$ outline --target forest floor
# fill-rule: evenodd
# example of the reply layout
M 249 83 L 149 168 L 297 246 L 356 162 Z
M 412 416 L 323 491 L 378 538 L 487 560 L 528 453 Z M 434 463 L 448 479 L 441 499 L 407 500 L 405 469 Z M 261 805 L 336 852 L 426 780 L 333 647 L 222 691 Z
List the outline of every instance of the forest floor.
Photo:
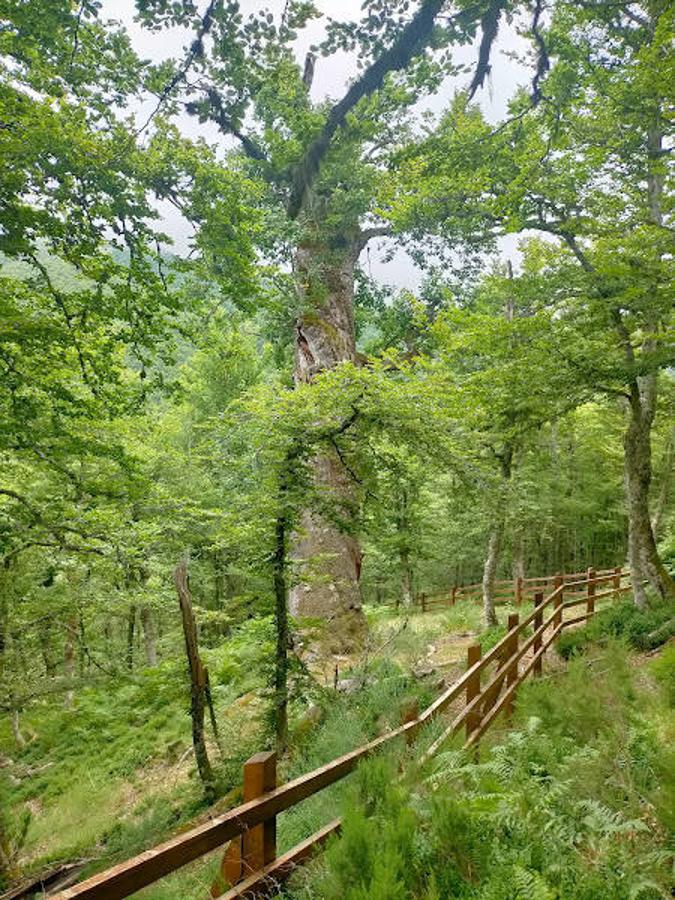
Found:
M 17 818 L 25 817 L 26 833 L 19 863 L 23 871 L 41 870 L 60 860 L 104 858 L 111 862 L 140 851 L 208 813 L 204 807 L 192 757 L 185 675 L 179 660 L 112 681 L 99 682 L 77 693 L 73 711 L 52 701 L 34 705 L 21 719 L 27 746 L 16 748 L 7 722 L 0 723 L 0 759 L 11 774 L 10 801 Z M 291 778 L 323 763 L 397 724 L 402 699 L 413 694 L 422 708 L 464 671 L 467 647 L 479 639 L 493 643 L 505 630 L 482 632 L 480 605 L 466 602 L 449 609 L 403 616 L 383 607 L 368 610 L 371 636 L 367 647 L 358 654 L 313 659 L 308 663 L 316 688 L 292 709 L 292 747 L 282 766 L 282 777 Z M 224 754 L 211 739 L 209 749 L 223 789 L 216 810 L 226 809 L 237 802 L 242 763 L 264 743 L 264 680 L 252 676 L 250 637 L 243 641 L 235 662 L 209 650 L 214 698 Z M 338 813 L 345 786 L 338 785 L 280 817 L 280 840 L 283 850 L 328 820 L 330 809 Z M 142 892 L 152 898 L 198 895 L 217 865 L 217 854 Z M 315 721 L 305 717 L 309 701 L 322 711 Z M 501 621 L 514 609 L 499 607 Z M 340 691 L 333 691 L 336 664 Z

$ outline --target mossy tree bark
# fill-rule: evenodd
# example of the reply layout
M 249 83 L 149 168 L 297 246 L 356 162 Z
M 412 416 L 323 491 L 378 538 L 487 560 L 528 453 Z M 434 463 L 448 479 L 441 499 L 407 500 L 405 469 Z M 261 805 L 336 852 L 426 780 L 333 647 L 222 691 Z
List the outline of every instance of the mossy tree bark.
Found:
M 313 475 L 317 492 L 326 495 L 337 514 L 329 519 L 315 510 L 304 510 L 294 542 L 293 555 L 300 564 L 301 580 L 291 588 L 290 608 L 293 615 L 319 618 L 331 623 L 331 636 L 338 646 L 347 647 L 359 642 L 365 630 L 365 617 L 362 611 L 360 586 L 361 552 L 358 539 L 349 527 L 358 506 L 357 485 L 337 452 L 329 449 L 319 452 L 313 461 Z M 347 361 L 356 362 L 353 302 L 355 266 L 366 239 L 360 231 L 352 237 L 334 242 L 333 246 L 306 243 L 298 247 L 295 257 L 295 282 L 302 309 L 296 321 L 294 374 L 296 383 L 309 383 L 318 373 Z

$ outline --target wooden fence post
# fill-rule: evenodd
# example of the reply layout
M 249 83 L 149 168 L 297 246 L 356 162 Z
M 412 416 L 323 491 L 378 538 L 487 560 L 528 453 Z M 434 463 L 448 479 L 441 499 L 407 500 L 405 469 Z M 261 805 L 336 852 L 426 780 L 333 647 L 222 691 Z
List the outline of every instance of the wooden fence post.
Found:
M 591 582 L 596 576 L 596 572 L 593 567 L 589 567 L 587 573 L 588 582 L 587 589 L 587 616 L 590 617 L 595 613 L 595 600 L 596 584 Z
M 210 890 L 211 897 L 216 898 L 221 896 L 226 885 L 235 885 L 241 880 L 274 860 L 276 856 L 276 818 L 273 817 L 263 823 L 254 827 L 233 839 L 229 844 L 222 858 L 219 875 L 213 883 Z M 275 751 L 256 753 L 243 766 L 243 802 L 255 799 L 276 787 L 276 765 L 277 757 Z
M 509 665 L 506 673 L 505 686 L 506 690 L 517 681 L 518 673 L 518 663 L 516 662 Z M 507 654 L 509 658 L 518 651 L 519 639 L 519 632 L 509 639 Z M 519 625 L 519 614 L 509 614 L 507 624 L 508 632 Z M 511 716 L 514 708 L 514 698 L 513 696 L 507 701 L 505 709 L 508 718 Z
M 516 604 L 519 605 L 522 603 L 523 591 L 523 578 L 519 576 L 514 581 L 514 596 Z
M 272 817 L 246 831 L 243 836 L 243 863 L 245 876 L 257 871 L 274 860 L 276 856 L 276 817 Z M 244 779 L 243 798 L 245 803 L 258 798 L 277 786 L 276 770 L 277 756 L 274 751 L 257 753 L 244 764 Z
M 468 679 L 466 687 L 466 700 L 467 706 L 480 692 L 480 671 Z M 467 740 L 473 731 L 480 725 L 481 717 L 480 713 L 477 708 L 467 716 L 465 724 Z M 467 668 L 470 668 L 478 662 L 482 654 L 481 644 L 474 644 L 467 647 Z
M 614 568 L 615 576 L 613 582 L 613 586 L 615 591 L 619 591 L 621 584 L 621 576 L 622 568 L 623 567 L 619 566 Z
M 535 632 L 543 625 L 543 610 L 540 608 L 544 598 L 544 592 L 535 592 L 534 599 L 535 612 L 533 624 Z M 542 673 L 542 658 L 540 657 L 534 662 L 533 669 L 533 677 L 540 677 Z M 533 653 L 535 656 L 541 648 L 542 644 L 542 636 L 534 638 L 533 647 Z
M 554 628 L 559 627 L 562 621 L 563 609 L 562 611 L 563 597 L 563 591 L 562 587 L 564 582 L 563 575 L 559 573 L 554 577 L 554 590 L 560 589 L 554 600 L 554 609 L 556 613 L 553 623 Z

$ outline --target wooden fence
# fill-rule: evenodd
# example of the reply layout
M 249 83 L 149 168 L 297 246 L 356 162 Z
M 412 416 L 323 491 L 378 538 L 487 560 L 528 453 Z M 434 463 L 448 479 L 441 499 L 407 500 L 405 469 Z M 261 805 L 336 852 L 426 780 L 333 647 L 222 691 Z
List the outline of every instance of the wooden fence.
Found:
M 561 577 L 566 585 L 576 580 L 587 577 L 587 571 L 531 578 L 499 579 L 494 582 L 493 596 L 496 604 L 513 603 L 519 605 L 523 602 L 532 602 L 536 593 L 553 589 L 557 578 Z M 465 585 L 457 585 L 441 591 L 430 593 L 422 593 L 417 596 L 415 602 L 423 611 L 430 611 L 454 605 L 460 601 L 482 602 L 482 581 Z M 596 575 L 614 575 L 623 573 L 621 566 L 610 569 L 597 570 Z
M 241 805 L 56 895 L 59 900 L 74 898 L 124 898 L 189 863 L 230 842 L 221 861 L 221 878 L 212 886 L 211 896 L 226 900 L 267 896 L 340 829 L 340 820 L 334 820 L 282 856 L 276 856 L 276 816 L 349 775 L 362 760 L 400 740 L 410 745 L 420 730 L 458 700 L 464 704 L 442 732 L 418 759 L 423 763 L 430 760 L 448 738 L 464 729 L 466 747 L 474 746 L 502 711 L 510 715 L 518 686 L 530 675 L 541 676 L 543 655 L 565 627 L 581 622 L 594 615 L 596 600 L 614 598 L 631 589 L 629 584 L 621 584 L 630 575 L 619 568 L 597 574 L 594 570 L 527 581 L 533 586 L 533 610 L 521 619 L 518 613 L 508 616 L 508 633 L 484 655 L 478 643 L 468 648 L 466 671 L 421 713 L 409 705 L 399 727 L 309 773 L 281 785 L 277 783 L 275 752 L 256 753 L 243 767 L 244 801 Z M 222 893 L 218 885 L 224 882 L 234 886 Z M 567 612 L 581 607 L 585 610 L 568 618 Z M 544 587 L 552 583 L 552 591 L 545 597 Z M 445 604 L 454 602 L 445 594 Z M 610 585 L 598 591 L 598 586 Z

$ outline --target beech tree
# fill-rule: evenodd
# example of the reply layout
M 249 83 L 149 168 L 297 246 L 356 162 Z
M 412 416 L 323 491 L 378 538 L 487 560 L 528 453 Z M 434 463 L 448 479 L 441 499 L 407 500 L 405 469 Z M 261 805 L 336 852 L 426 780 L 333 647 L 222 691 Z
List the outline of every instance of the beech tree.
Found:
M 325 38 L 299 63 L 291 45 L 319 12 L 311 2 L 288 2 L 280 19 L 265 10 L 245 16 L 236 2 L 210 2 L 202 16 L 192 3 L 179 6 L 155 0 L 138 0 L 140 20 L 152 30 L 179 25 L 192 27 L 195 37 L 184 60 L 157 68 L 158 108 L 165 109 L 178 102 L 201 121 L 214 123 L 224 135 L 239 142 L 246 173 L 265 188 L 269 250 L 281 255 L 292 268 L 295 291 L 287 312 L 293 329 L 295 383 L 310 383 L 319 372 L 357 358 L 353 304 L 355 269 L 359 255 L 369 241 L 392 231 L 378 211 L 378 199 L 398 151 L 413 141 L 414 106 L 453 72 L 452 47 L 472 40 L 483 29 L 474 89 L 485 79 L 490 49 L 504 5 L 498 2 L 448 4 L 442 0 L 425 0 L 412 9 L 409 2 L 368 2 L 361 22 L 328 21 Z M 306 579 L 292 590 L 291 608 L 294 613 L 330 618 L 337 626 L 341 618 L 361 621 L 359 579 L 362 558 L 357 537 L 306 511 L 296 535 L 294 555 L 304 561 L 321 560 L 324 579 Z M 338 102 L 312 100 L 311 92 L 314 71 L 324 58 L 341 50 L 356 54 L 361 71 Z M 315 476 L 324 489 L 342 497 L 344 507 L 353 506 L 353 484 L 341 461 L 330 451 L 319 454 L 314 462 Z M 220 250 L 213 247 L 214 270 L 220 265 Z

